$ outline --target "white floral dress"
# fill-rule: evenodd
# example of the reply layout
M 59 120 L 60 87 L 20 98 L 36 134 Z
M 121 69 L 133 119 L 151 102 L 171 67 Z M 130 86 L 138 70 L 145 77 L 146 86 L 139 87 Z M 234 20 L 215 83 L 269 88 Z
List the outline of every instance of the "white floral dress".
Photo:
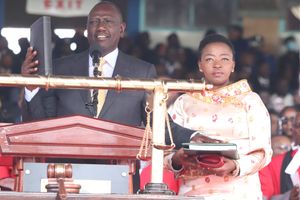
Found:
M 205 176 L 201 176 L 194 170 L 187 170 L 179 171 L 173 170 L 182 179 L 179 191 L 179 195 L 194 196 L 202 196 L 206 199 L 216 199 L 257 200 L 262 199 L 262 195 L 258 172 L 261 169 L 269 163 L 272 155 L 270 140 L 271 131 L 270 128 L 270 119 L 268 111 L 260 98 L 256 93 L 252 92 L 246 80 L 245 79 L 214 91 L 205 91 L 197 93 L 184 94 L 177 99 L 169 112 L 173 120 L 180 125 L 187 128 L 204 132 L 208 136 L 217 139 L 219 139 L 237 144 L 240 158 L 237 161 L 240 167 L 240 172 L 239 176 L 227 176 L 221 177 L 213 175 Z M 172 169 L 171 161 L 172 153 L 165 158 L 167 168 Z

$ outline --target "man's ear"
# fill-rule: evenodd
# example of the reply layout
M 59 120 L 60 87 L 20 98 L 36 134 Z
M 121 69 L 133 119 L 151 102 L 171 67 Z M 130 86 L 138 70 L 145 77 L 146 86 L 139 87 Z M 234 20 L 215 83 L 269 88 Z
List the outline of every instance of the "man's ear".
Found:
M 124 37 L 126 27 L 126 23 L 124 21 L 122 24 L 121 22 L 120 29 L 120 33 L 121 37 Z

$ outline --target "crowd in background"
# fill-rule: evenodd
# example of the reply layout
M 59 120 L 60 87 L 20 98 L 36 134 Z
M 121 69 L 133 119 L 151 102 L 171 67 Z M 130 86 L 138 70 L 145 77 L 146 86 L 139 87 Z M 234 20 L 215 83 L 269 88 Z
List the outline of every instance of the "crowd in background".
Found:
M 299 47 L 295 38 L 291 36 L 284 38 L 278 54 L 274 55 L 268 52 L 262 36 L 255 36 L 248 38 L 243 37 L 243 28 L 238 25 L 230 25 L 227 30 L 227 35 L 233 44 L 235 49 L 236 68 L 231 78 L 234 81 L 242 79 L 247 79 L 251 85 L 254 91 L 260 95 L 270 112 L 272 119 L 272 135 L 288 135 L 287 131 L 290 127 L 295 116 L 285 116 L 286 110 L 293 109 L 297 110 L 300 104 L 299 79 Z M 150 47 L 151 41 L 151 35 L 147 32 L 142 32 L 137 34 L 135 38 L 123 37 L 119 44 L 119 49 L 127 53 L 154 64 L 160 78 L 189 79 L 200 79 L 202 78 L 197 65 L 197 50 L 185 47 L 180 42 L 185 38 L 179 38 L 176 33 L 170 33 L 164 42 L 156 44 L 153 49 Z M 21 88 L 6 87 L 0 87 L 0 122 L 13 123 L 21 121 L 21 106 L 23 97 L 23 93 Z M 4 37 L 0 36 L 0 74 L 16 74 L 20 73 L 20 68 L 26 54 L 29 43 L 26 38 L 19 38 L 20 53 L 16 55 L 8 47 L 7 41 Z M 62 39 L 53 33 L 52 35 L 53 47 L 53 58 L 57 58 L 86 50 L 89 47 L 87 38 L 84 35 L 84 30 L 78 28 L 72 38 L 66 38 Z M 216 33 L 215 29 L 210 29 L 206 31 L 205 35 Z M 76 43 L 76 48 L 73 52 L 70 47 L 70 43 Z M 276 145 L 281 148 L 289 148 L 285 145 Z M 282 141 L 276 137 L 276 140 Z M 284 129 L 287 125 L 289 128 Z

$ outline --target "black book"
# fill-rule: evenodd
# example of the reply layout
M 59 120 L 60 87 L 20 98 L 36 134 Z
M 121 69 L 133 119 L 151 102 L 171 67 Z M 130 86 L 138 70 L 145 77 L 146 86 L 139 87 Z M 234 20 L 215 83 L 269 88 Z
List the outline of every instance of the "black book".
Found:
M 192 155 L 207 154 L 216 154 L 227 157 L 233 159 L 239 159 L 239 157 L 237 149 L 237 145 L 232 143 L 184 143 L 181 145 L 183 145 L 185 153 Z
M 49 16 L 42 16 L 33 23 L 30 27 L 30 44 L 33 48 L 33 49 L 37 51 L 37 55 L 36 59 L 39 61 L 38 70 L 38 74 L 41 75 L 51 75 L 52 73 L 52 55 L 51 38 L 52 40 L 51 33 L 51 21 Z

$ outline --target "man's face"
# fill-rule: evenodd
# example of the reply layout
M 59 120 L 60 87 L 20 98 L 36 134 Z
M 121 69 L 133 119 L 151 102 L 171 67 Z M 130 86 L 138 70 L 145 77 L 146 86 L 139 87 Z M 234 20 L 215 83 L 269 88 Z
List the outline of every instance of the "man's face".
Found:
M 288 136 L 292 136 L 293 133 L 292 132 L 293 126 L 295 119 L 297 113 L 295 109 L 290 109 L 286 110 L 283 114 L 282 119 L 281 117 L 282 123 L 282 127 L 284 134 Z
M 89 14 L 87 23 L 88 39 L 90 44 L 98 43 L 102 49 L 102 54 L 105 55 L 111 52 L 117 48 L 120 39 L 123 35 L 125 30 L 126 25 L 122 21 L 121 15 L 116 8 L 109 4 L 99 4 L 91 10 L 90 14 Z
M 272 135 L 276 135 L 278 130 L 278 116 L 275 114 L 270 114 L 271 122 L 271 133 Z
M 295 120 L 293 131 L 293 140 L 295 143 L 295 145 L 300 145 L 300 113 L 298 113 Z

